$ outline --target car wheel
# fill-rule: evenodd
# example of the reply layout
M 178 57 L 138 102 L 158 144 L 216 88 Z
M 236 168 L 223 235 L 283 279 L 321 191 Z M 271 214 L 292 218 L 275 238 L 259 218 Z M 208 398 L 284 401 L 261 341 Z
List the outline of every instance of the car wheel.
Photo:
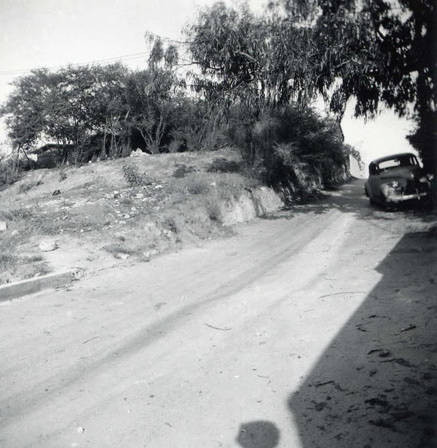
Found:
M 423 210 L 427 211 L 431 211 L 433 209 L 433 205 L 434 205 L 431 197 L 428 196 L 423 199 L 419 201 L 419 207 Z
M 377 205 L 377 201 L 375 201 L 375 199 L 371 196 L 370 195 L 368 196 L 369 200 L 369 204 L 374 207 L 375 206 Z

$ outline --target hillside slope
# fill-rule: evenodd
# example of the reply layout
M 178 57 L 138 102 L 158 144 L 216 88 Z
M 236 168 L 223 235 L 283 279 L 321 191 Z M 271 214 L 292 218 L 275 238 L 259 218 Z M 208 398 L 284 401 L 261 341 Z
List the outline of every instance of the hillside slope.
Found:
M 278 196 L 244 173 L 239 154 L 229 149 L 216 152 L 149 155 L 140 152 L 128 158 L 90 164 L 80 167 L 65 167 L 28 172 L 20 181 L 0 192 L 0 219 L 6 226 L 6 230 L 1 232 L 0 249 L 0 284 L 26 278 L 60 269 L 77 267 L 92 271 L 126 262 L 147 261 L 158 254 L 231 233 L 229 226 L 276 210 L 283 205 Z

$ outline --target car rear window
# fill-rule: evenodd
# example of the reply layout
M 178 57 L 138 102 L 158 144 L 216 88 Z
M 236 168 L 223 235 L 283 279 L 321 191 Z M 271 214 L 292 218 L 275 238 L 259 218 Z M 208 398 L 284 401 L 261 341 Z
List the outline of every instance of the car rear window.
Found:
M 402 156 L 404 157 L 399 157 L 383 161 L 379 163 L 378 168 L 380 170 L 385 170 L 394 168 L 402 166 L 413 166 L 417 165 L 417 162 L 414 156 Z

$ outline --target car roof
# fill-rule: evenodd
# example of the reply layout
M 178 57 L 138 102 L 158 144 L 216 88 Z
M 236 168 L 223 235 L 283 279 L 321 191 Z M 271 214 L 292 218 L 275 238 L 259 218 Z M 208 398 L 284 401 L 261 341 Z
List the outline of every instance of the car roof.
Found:
M 391 154 L 393 155 L 385 156 L 374 160 L 370 163 L 377 164 L 378 164 L 381 162 L 386 161 L 400 157 L 407 156 L 415 156 L 415 154 L 408 152 L 402 152 L 404 153 Z

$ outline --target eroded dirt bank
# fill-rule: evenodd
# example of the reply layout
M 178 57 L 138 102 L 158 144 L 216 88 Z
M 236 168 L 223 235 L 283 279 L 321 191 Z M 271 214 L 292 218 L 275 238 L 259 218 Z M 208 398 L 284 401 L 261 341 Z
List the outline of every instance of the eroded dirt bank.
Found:
M 436 299 L 437 295 L 437 242 L 435 218 L 407 211 L 391 213 L 370 209 L 362 194 L 362 182 L 356 182 L 330 194 L 325 201 L 296 208 L 237 228 L 236 236 L 131 267 L 105 271 L 74 285 L 71 289 L 42 294 L 1 305 L 0 346 L 0 445 L 7 447 L 39 446 L 44 447 L 247 447 L 251 448 L 296 447 L 416 447 L 437 446 L 435 411 L 437 407 Z

